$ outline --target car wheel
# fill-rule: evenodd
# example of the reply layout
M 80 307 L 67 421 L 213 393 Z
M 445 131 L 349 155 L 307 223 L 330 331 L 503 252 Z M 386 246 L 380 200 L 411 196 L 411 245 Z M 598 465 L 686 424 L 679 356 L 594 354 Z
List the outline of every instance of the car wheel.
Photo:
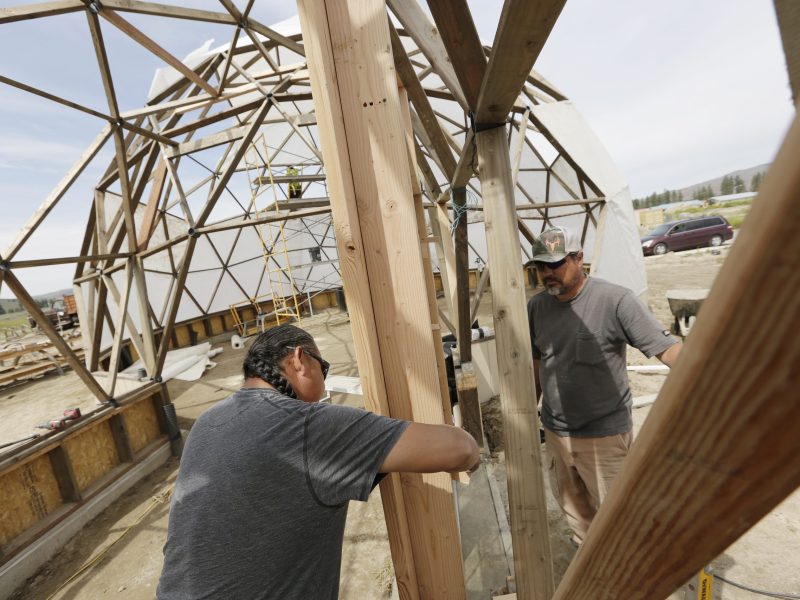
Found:
M 713 247 L 720 246 L 723 242 L 723 237 L 719 235 L 715 235 L 711 237 L 709 241 L 709 245 Z
M 663 243 L 659 243 L 654 246 L 653 251 L 655 255 L 663 255 L 667 253 L 668 249 L 668 247 Z

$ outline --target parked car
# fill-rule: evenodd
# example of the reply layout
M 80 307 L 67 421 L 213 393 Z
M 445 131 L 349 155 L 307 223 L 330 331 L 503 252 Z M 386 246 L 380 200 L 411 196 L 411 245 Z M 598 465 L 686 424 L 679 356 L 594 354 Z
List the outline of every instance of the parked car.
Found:
M 706 246 L 718 246 L 733 237 L 733 229 L 726 219 L 720 216 L 706 216 L 670 222 L 659 225 L 640 238 L 644 255 L 661 255 L 671 250 L 675 251 Z

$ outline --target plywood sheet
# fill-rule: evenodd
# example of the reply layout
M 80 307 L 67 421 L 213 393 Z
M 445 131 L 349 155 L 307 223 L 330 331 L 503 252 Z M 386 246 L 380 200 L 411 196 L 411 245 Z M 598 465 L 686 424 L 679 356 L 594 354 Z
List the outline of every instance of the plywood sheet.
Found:
M 160 435 L 159 425 L 154 405 L 153 398 L 151 397 L 132 405 L 123 412 L 123 417 L 133 453 L 137 453 Z
M 120 461 L 116 447 L 108 421 L 104 421 L 66 440 L 63 445 L 72 464 L 78 489 L 82 491 L 98 479 L 113 469 Z
M 5 545 L 18 535 L 44 518 L 62 504 L 59 488 L 48 455 L 43 455 L 0 477 L 0 546 Z

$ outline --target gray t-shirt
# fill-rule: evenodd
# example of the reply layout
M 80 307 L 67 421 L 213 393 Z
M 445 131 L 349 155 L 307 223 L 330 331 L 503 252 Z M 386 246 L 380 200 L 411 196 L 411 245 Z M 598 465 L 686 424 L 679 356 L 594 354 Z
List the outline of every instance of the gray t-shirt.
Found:
M 636 347 L 648 357 L 661 353 L 677 342 L 659 323 L 639 299 L 629 289 L 590 276 L 579 294 L 570 301 L 562 302 L 545 292 L 537 294 L 528 301 L 528 312 L 533 358 L 540 360 L 540 379 L 543 395 L 541 416 L 544 426 L 560 436 L 601 437 L 627 432 L 632 429 L 631 406 L 632 401 L 627 374 L 626 345 Z
M 203 414 L 193 426 L 185 446 L 171 504 L 164 564 L 156 596 L 161 600 L 228 599 L 333 600 L 337 599 L 344 527 L 349 499 L 366 501 L 377 480 L 380 466 L 409 423 L 349 407 L 320 403 L 310 404 L 282 395 L 273 389 L 241 389 Z

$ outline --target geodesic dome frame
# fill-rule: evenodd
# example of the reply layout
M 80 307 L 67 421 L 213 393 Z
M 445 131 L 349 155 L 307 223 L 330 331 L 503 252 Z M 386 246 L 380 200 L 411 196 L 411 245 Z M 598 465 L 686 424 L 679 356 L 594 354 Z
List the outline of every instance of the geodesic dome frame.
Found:
M 8 9 L 0 23 L 81 11 L 86 14 L 108 102 L 108 112 L 97 111 L 5 77 L 1 81 L 107 121 L 100 134 L 3 254 L 7 284 L 20 296 L 27 295 L 13 271 L 44 261 L 14 261 L 19 251 L 105 146 L 115 151 L 103 177 L 85 195 L 87 226 L 80 256 L 56 261 L 75 264 L 74 287 L 81 317 L 86 366 L 66 347 L 60 348 L 99 398 L 113 394 L 113 388 L 104 390 L 92 378 L 103 352 L 111 351 L 111 372 L 115 370 L 122 344 L 129 339 L 145 362 L 148 375 L 158 378 L 174 324 L 224 311 L 238 302 L 285 295 L 287 287 L 302 299 L 341 284 L 322 159 L 298 20 L 292 18 L 271 28 L 247 17 L 253 2 L 243 11 L 225 0 L 226 13 L 131 1 L 66 3 L 57 10 L 36 7 Z M 534 235 L 546 226 L 562 224 L 579 229 L 587 257 L 596 272 L 642 293 L 646 286 L 627 187 L 601 146 L 566 96 L 534 70 L 528 75 L 507 119 L 521 258 L 525 262 Z M 418 4 L 390 1 L 395 71 L 408 93 L 418 168 L 427 207 L 427 226 L 431 232 L 433 264 L 445 280 L 454 278 L 452 263 L 454 230 L 469 244 L 468 265 L 483 269 L 487 251 L 480 189 L 477 183 L 473 117 L 438 34 Z M 156 73 L 144 108 L 120 112 L 114 84 L 102 33 L 109 25 L 119 30 L 170 65 Z M 214 48 L 208 42 L 180 61 L 121 15 L 127 12 L 162 19 L 188 19 L 231 25 L 233 42 Z M 301 182 L 302 197 L 290 199 L 289 184 Z M 454 283 L 446 284 L 449 308 L 453 306 Z

